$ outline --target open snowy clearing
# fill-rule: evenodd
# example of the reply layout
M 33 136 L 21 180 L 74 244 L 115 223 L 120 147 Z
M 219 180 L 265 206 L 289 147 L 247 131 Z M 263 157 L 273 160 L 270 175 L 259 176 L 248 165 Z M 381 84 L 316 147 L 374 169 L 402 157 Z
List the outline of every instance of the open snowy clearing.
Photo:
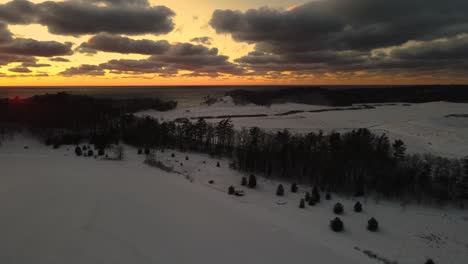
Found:
M 300 186 L 299 194 L 289 193 L 289 185 L 285 185 L 286 197 L 278 198 L 273 194 L 278 182 L 260 179 L 258 190 L 245 189 L 246 197 L 227 196 L 227 187 L 232 184 L 238 188 L 242 174 L 228 168 L 228 161 L 220 160 L 220 168 L 216 167 L 217 160 L 205 155 L 181 153 L 168 150 L 156 153 L 156 158 L 174 169 L 178 173 L 167 173 L 143 164 L 144 156 L 136 154 L 136 149 L 125 147 L 125 161 L 106 161 L 74 156 L 73 148 L 63 147 L 57 150 L 50 149 L 30 139 L 19 137 L 0 146 L 0 209 L 2 213 L 0 220 L 0 263 L 239 263 L 384 263 L 383 259 L 400 263 L 423 263 L 429 257 L 440 263 L 465 263 L 468 253 L 468 212 L 454 209 L 432 209 L 409 205 L 404 207 L 388 202 L 363 201 L 364 212 L 359 214 L 352 212 L 353 199 L 335 197 L 330 201 L 323 201 L 315 207 L 298 208 L 300 196 L 311 187 Z M 333 217 L 332 206 L 339 201 L 345 205 L 345 214 L 341 217 L 345 226 L 345 233 L 333 233 L 327 225 Z M 365 230 L 367 220 L 373 216 L 380 222 L 381 230 L 375 234 Z M 363 254 L 367 250 L 378 255 L 379 260 Z
M 440 102 L 417 104 L 370 104 L 376 108 L 371 109 L 345 110 L 339 111 L 334 107 L 293 104 L 281 104 L 265 107 L 252 105 L 236 106 L 227 98 L 224 103 L 218 103 L 214 105 L 188 108 L 180 108 L 167 112 L 145 111 L 137 114 L 141 116 L 149 116 L 162 120 L 173 120 L 181 118 L 213 117 L 231 115 L 264 115 L 259 117 L 238 117 L 231 119 L 237 128 L 249 128 L 255 126 L 271 130 L 279 130 L 288 129 L 295 132 L 304 133 L 312 131 L 346 131 L 359 128 L 368 128 L 378 134 L 386 133 L 392 139 L 402 139 L 408 146 L 408 151 L 415 153 L 431 153 L 445 157 L 458 158 L 468 155 L 468 117 L 446 117 L 450 115 L 468 115 L 468 104 L 463 104 Z M 283 115 L 291 111 L 306 111 L 304 112 Z M 207 119 L 208 122 L 216 122 L 221 119 Z M 350 107 L 341 107 L 338 109 L 345 109 Z

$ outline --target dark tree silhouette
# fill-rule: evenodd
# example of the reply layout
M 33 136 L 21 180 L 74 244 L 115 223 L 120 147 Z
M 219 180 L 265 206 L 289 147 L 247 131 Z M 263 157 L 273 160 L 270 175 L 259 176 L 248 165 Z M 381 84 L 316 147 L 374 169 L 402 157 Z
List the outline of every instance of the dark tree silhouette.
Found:
M 327 200 L 331 200 L 331 194 L 330 193 L 326 193 L 325 198 Z
M 298 191 L 298 185 L 296 183 L 292 183 L 291 186 L 291 192 L 293 193 L 297 193 Z
M 310 194 L 311 193 L 307 192 L 305 194 L 305 201 L 309 202 L 311 199 Z
M 299 208 L 304 209 L 305 207 L 305 200 L 302 198 L 300 201 Z
M 250 175 L 249 177 L 248 186 L 250 188 L 256 188 L 257 184 L 257 180 L 255 176 L 254 175 Z
M 340 218 L 336 217 L 336 218 L 330 221 L 330 228 L 335 232 L 340 232 L 344 230 L 344 225 Z
M 379 229 L 379 225 L 376 219 L 372 217 L 368 222 L 367 229 L 372 232 L 374 232 L 378 230 Z
M 344 213 L 344 208 L 342 204 L 341 203 L 337 203 L 334 205 L 333 212 L 336 214 L 340 215 Z
M 246 177 L 242 177 L 241 184 L 243 186 L 247 186 L 247 178 Z
M 75 149 L 75 154 L 78 156 L 82 156 L 82 151 L 81 147 L 77 146 Z
M 279 184 L 276 191 L 276 195 L 279 196 L 284 196 L 284 188 L 282 184 Z
M 228 189 L 228 194 L 230 195 L 234 195 L 235 193 L 235 188 L 232 186 L 231 185 Z
M 435 263 L 432 259 L 428 259 L 425 263 L 426 264 L 435 264 Z
M 362 205 L 359 201 L 355 203 L 354 207 L 354 211 L 357 212 L 362 212 Z

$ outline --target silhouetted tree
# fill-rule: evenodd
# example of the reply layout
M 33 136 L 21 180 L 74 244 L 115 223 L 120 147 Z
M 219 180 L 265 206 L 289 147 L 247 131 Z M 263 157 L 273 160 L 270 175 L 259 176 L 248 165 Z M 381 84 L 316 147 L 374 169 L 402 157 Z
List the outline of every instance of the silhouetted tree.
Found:
M 78 156 L 82 156 L 82 150 L 78 145 L 75 149 L 75 154 Z
M 379 226 L 379 225 L 376 219 L 372 217 L 368 222 L 367 228 L 369 231 L 374 232 L 378 230 Z
M 291 192 L 293 193 L 297 193 L 298 191 L 298 185 L 296 183 L 292 183 L 291 186 Z
M 354 211 L 357 212 L 362 212 L 362 205 L 359 201 L 355 203 L 354 207 Z
M 343 214 L 344 210 L 344 208 L 342 204 L 340 203 L 336 203 L 334 206 L 333 211 L 334 213 L 339 215 Z
M 305 194 L 305 201 L 309 202 L 311 199 L 310 194 L 311 193 L 307 192 Z
M 426 264 L 435 264 L 435 263 L 432 259 L 428 259 L 425 263 Z
M 336 217 L 336 218 L 330 221 L 330 228 L 335 232 L 340 232 L 344 230 L 344 225 L 340 218 Z
M 330 193 L 326 193 L 325 198 L 327 200 L 331 200 L 331 194 Z
M 228 194 L 230 195 L 234 195 L 235 193 L 235 188 L 232 186 L 231 185 L 228 189 Z
M 279 196 L 284 196 L 284 189 L 282 184 L 279 184 L 276 191 L 276 195 Z
M 302 198 L 300 201 L 300 203 L 299 208 L 304 209 L 305 207 L 305 200 Z
M 249 177 L 248 186 L 250 188 L 256 188 L 257 184 L 257 180 L 255 176 L 251 174 Z
M 242 177 L 241 185 L 243 186 L 247 186 L 247 178 L 246 177 Z

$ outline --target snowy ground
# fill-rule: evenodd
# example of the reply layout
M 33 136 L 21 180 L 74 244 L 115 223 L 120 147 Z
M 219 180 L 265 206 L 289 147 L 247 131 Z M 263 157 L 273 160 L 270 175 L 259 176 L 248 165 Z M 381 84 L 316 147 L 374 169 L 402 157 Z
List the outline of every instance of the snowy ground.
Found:
M 145 111 L 137 114 L 143 116 L 151 116 L 163 120 L 173 120 L 177 118 L 191 118 L 211 116 L 234 115 L 252 115 L 259 114 L 267 116 L 236 118 L 232 119 L 237 128 L 247 128 L 255 126 L 271 130 L 278 130 L 289 129 L 293 131 L 302 133 L 321 130 L 328 131 L 346 131 L 358 128 L 368 128 L 379 134 L 385 133 L 392 139 L 402 139 L 408 146 L 408 151 L 415 153 L 431 153 L 446 157 L 459 158 L 468 155 L 468 117 L 445 117 L 454 114 L 463 114 L 468 115 L 468 104 L 463 104 L 440 102 L 417 104 L 372 104 L 376 109 L 369 109 L 321 112 L 308 112 L 277 116 L 290 111 L 312 111 L 328 109 L 333 107 L 292 104 L 281 104 L 265 107 L 252 105 L 234 106 L 228 97 L 225 101 L 211 106 L 204 106 L 188 108 L 180 108 L 167 112 Z M 211 122 L 216 122 L 220 119 L 206 119 Z
M 179 173 L 167 173 L 143 164 L 144 157 L 137 155 L 135 149 L 125 147 L 125 161 L 106 161 L 74 156 L 72 148 L 63 147 L 57 150 L 50 149 L 28 138 L 20 137 L 0 145 L 0 235 L 0 263 L 28 264 L 33 263 L 179 263 L 327 263 L 386 263 L 366 256 L 362 251 L 369 250 L 380 258 L 404 264 L 423 263 L 430 256 L 437 263 L 465 263 L 468 256 L 468 212 L 451 209 L 431 209 L 409 205 L 405 207 L 386 202 L 364 201 L 364 212 L 360 214 L 351 211 L 354 200 L 334 197 L 332 201 L 323 201 L 317 206 L 299 210 L 298 203 L 306 187 L 300 186 L 301 194 L 291 194 L 287 185 L 285 198 L 274 197 L 274 191 L 278 183 L 260 179 L 258 190 L 246 190 L 246 197 L 227 196 L 227 187 L 232 184 L 238 187 L 243 175 L 228 168 L 228 161 L 220 160 L 221 168 L 216 167 L 217 160 L 201 154 L 188 154 L 169 151 L 156 153 L 157 159 L 174 168 Z M 342 217 L 345 225 L 345 233 L 333 233 L 328 226 L 329 220 L 333 218 L 332 207 L 337 200 L 345 204 L 345 213 Z M 365 230 L 367 220 L 372 216 L 379 220 L 381 229 L 377 234 Z M 169 156 L 176 153 L 175 159 Z M 207 183 L 214 179 L 213 185 Z

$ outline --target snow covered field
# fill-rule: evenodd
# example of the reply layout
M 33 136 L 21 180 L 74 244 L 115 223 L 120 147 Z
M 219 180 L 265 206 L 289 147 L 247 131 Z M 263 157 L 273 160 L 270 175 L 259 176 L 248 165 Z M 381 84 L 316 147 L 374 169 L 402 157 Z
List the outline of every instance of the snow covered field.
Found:
M 228 161 L 220 160 L 220 168 L 216 167 L 217 160 L 204 155 L 168 151 L 155 153 L 157 159 L 174 168 L 177 173 L 168 173 L 143 164 L 144 156 L 136 154 L 136 150 L 125 146 L 125 161 L 107 161 L 74 156 L 72 147 L 54 150 L 27 138 L 19 137 L 0 145 L 0 235 L 0 263 L 30 264 L 75 263 L 243 263 L 338 263 L 424 263 L 429 256 L 437 263 L 465 264 L 468 254 L 468 212 L 454 209 L 432 209 L 409 205 L 404 207 L 388 202 L 363 201 L 364 212 L 359 214 L 352 212 L 353 199 L 333 196 L 332 201 L 323 201 L 315 207 L 298 208 L 299 200 L 306 188 L 300 185 L 300 194 L 290 194 L 288 184 L 285 198 L 278 198 L 273 194 L 278 182 L 259 179 L 258 190 L 245 190 L 246 197 L 227 196 L 227 187 L 232 184 L 238 188 L 242 174 L 228 168 Z M 333 233 L 327 225 L 333 217 L 332 206 L 339 201 L 345 205 L 345 213 L 342 217 L 345 227 L 344 233 Z M 366 230 L 366 222 L 372 215 L 380 222 L 381 230 L 375 234 Z M 364 251 L 381 259 L 370 258 Z
M 302 133 L 321 130 L 326 131 L 345 131 L 360 128 L 368 128 L 378 134 L 385 133 L 392 139 L 402 139 L 408 146 L 408 151 L 415 153 L 431 153 L 446 157 L 459 158 L 468 155 L 468 117 L 445 117 L 454 114 L 463 114 L 468 115 L 468 104 L 462 104 L 442 102 L 437 102 L 418 104 L 377 104 L 374 109 L 316 112 L 307 112 L 312 111 L 332 109 L 334 107 L 291 104 L 281 104 L 265 107 L 252 105 L 240 106 L 235 106 L 229 98 L 225 98 L 225 102 L 220 102 L 212 106 L 204 106 L 188 108 L 180 108 L 167 112 L 145 111 L 138 114 L 142 116 L 151 116 L 163 120 L 173 120 L 177 118 L 190 118 L 227 115 L 252 115 L 259 114 L 267 116 L 256 117 L 232 118 L 233 122 L 237 128 L 247 128 L 255 126 L 272 130 L 281 130 L 286 129 Z M 285 115 L 278 115 L 297 110 L 306 112 Z M 207 119 L 206 121 L 215 122 L 220 119 Z

